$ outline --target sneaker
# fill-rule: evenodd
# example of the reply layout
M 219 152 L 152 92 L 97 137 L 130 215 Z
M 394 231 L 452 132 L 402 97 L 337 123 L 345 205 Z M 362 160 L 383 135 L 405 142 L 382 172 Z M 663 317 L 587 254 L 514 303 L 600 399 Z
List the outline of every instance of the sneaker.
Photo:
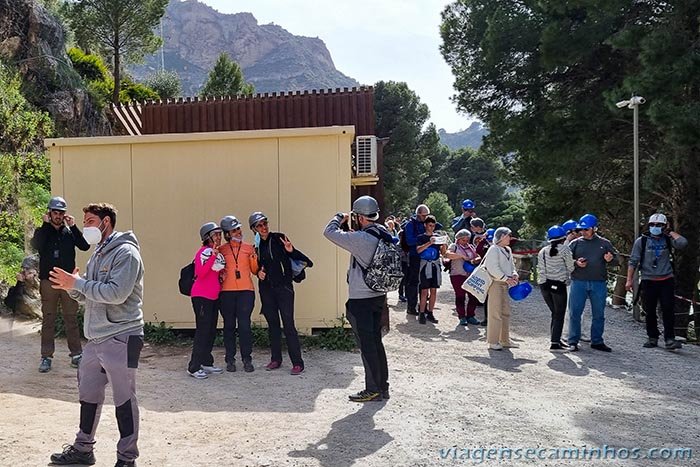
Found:
M 426 324 L 426 313 L 422 312 L 420 312 L 419 315 L 419 323 L 422 324 Z
M 665 341 L 665 348 L 668 350 L 677 350 L 682 348 L 682 344 L 681 342 L 674 339 L 669 339 Z
M 388 400 L 390 399 L 390 395 L 388 387 L 387 389 L 381 390 L 381 396 L 382 400 Z
M 291 370 L 290 373 L 292 375 L 299 375 L 304 371 L 304 367 L 303 367 L 299 365 L 294 365 Z
M 500 344 L 489 344 L 489 350 L 499 350 L 497 351 L 503 350 L 503 346 Z
M 580 339 L 581 342 L 591 342 L 591 339 L 590 338 L 585 336 L 581 336 Z
M 51 370 L 52 360 L 51 358 L 47 357 L 42 357 L 38 371 L 42 373 L 45 373 Z
M 127 461 L 118 459 L 115 465 L 115 467 L 136 467 L 136 465 L 135 461 Z
M 94 465 L 96 461 L 93 451 L 85 452 L 79 451 L 71 445 L 63 445 L 63 452 L 52 454 L 50 458 L 51 464 L 58 465 L 71 465 L 75 464 L 82 465 Z
M 223 373 L 223 369 L 215 366 L 209 366 L 201 365 L 201 370 L 208 374 L 219 374 Z
M 562 346 L 561 343 L 555 342 L 557 343 L 551 343 L 550 347 L 550 351 L 561 351 L 566 350 L 566 347 Z
M 487 325 L 487 320 L 484 320 L 480 322 L 480 325 L 486 327 Z
M 401 296 L 401 294 L 398 299 L 400 303 L 401 302 L 407 302 L 407 298 L 405 296 Z
M 605 344 L 604 343 L 600 343 L 598 344 L 591 344 L 591 348 L 597 350 L 605 352 L 610 352 L 613 350 Z
M 192 377 L 196 379 L 207 379 L 208 375 L 204 370 L 200 369 L 198 371 L 192 372 L 188 371 L 187 373 Z
M 467 318 L 467 322 L 470 324 L 474 325 L 478 325 L 481 324 L 480 321 L 473 316 L 471 316 Z
M 243 363 L 244 371 L 249 373 L 254 371 L 254 367 L 251 361 L 246 361 Z
M 409 310 L 406 313 L 408 314 L 406 315 L 417 316 L 420 314 L 414 310 Z
M 432 323 L 436 324 L 440 321 L 437 319 L 436 319 L 432 311 L 428 312 L 426 312 L 425 315 L 426 319 Z
M 465 317 L 463 317 L 459 319 L 459 325 L 466 326 L 467 326 L 468 322 L 467 318 Z
M 647 343 L 646 341 L 643 345 L 644 348 L 654 348 L 658 346 L 658 338 L 648 338 Z
M 230 361 L 232 362 L 227 362 L 226 369 L 227 372 L 236 372 L 236 365 L 234 361 Z
M 275 370 L 281 367 L 281 362 L 277 361 L 270 361 L 265 367 L 266 371 L 268 371 Z
M 578 344 L 569 344 L 568 346 L 568 350 L 571 352 L 575 352 L 579 351 L 579 347 Z
M 502 347 L 505 348 L 520 348 L 519 344 L 517 344 L 511 341 L 510 341 L 506 343 L 501 343 Z
M 378 401 L 382 400 L 382 396 L 380 392 L 373 392 L 364 390 L 349 396 L 349 400 L 353 402 L 361 402 Z
M 82 354 L 77 354 L 79 355 L 72 356 L 71 359 L 70 365 L 74 368 L 78 368 L 80 362 L 82 358 Z

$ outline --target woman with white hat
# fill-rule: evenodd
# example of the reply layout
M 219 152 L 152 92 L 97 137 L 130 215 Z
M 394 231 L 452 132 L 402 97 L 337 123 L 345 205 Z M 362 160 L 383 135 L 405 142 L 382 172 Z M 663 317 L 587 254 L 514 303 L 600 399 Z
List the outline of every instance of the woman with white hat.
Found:
M 487 251 L 483 264 L 493 281 L 488 293 L 488 302 L 489 316 L 487 328 L 487 341 L 491 350 L 501 350 L 505 347 L 516 348 L 520 346 L 510 341 L 509 328 L 511 306 L 508 291 L 509 286 L 514 286 L 518 284 L 518 276 L 512 253 L 509 245 L 511 241 L 511 230 L 506 227 L 500 227 L 495 230 L 493 244 Z
M 549 244 L 543 247 L 538 254 L 537 270 L 538 274 L 537 281 L 544 299 L 551 312 L 551 323 L 550 327 L 551 341 L 550 350 L 555 351 L 568 349 L 568 345 L 561 342 L 561 337 L 567 305 L 567 286 L 570 282 L 570 275 L 575 268 L 571 252 L 565 242 L 567 238 L 567 231 L 559 225 L 552 225 L 547 232 L 547 237 Z

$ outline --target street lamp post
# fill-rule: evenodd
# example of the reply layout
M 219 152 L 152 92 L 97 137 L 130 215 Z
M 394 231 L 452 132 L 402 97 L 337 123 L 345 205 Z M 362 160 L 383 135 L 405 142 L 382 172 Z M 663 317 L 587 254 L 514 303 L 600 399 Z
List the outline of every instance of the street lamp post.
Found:
M 639 147 L 638 114 L 639 105 L 645 104 L 645 98 L 638 96 L 633 96 L 628 100 L 621 101 L 616 103 L 617 108 L 628 108 L 633 109 L 633 169 L 634 191 L 634 239 L 636 240 L 639 236 L 640 214 L 639 187 Z M 638 292 L 638 268 L 636 268 L 633 280 L 633 296 L 636 297 Z M 641 311 L 639 305 L 633 304 L 633 318 L 638 321 L 641 321 Z

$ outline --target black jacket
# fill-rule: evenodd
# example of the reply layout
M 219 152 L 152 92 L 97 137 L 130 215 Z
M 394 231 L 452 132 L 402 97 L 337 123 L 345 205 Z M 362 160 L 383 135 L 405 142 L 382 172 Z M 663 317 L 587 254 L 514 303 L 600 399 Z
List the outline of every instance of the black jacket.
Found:
M 35 230 L 34 236 L 31 241 L 31 246 L 39 253 L 40 259 L 40 263 L 39 278 L 43 280 L 49 279 L 49 271 L 54 267 L 59 267 L 70 273 L 75 269 L 75 249 L 76 247 L 85 252 L 91 247 L 84 238 L 82 233 L 75 224 L 70 228 L 62 226 L 58 230 L 50 223 L 44 222 L 42 226 Z
M 287 253 L 281 240 L 286 235 L 278 232 L 271 232 L 266 240 L 260 239 L 260 244 L 257 250 L 259 265 L 265 268 L 266 276 L 264 280 L 259 281 L 260 287 L 267 287 L 292 286 L 293 276 L 291 263 L 291 259 L 307 262 L 309 268 L 313 265 L 312 261 L 305 255 L 295 248 L 291 253 Z

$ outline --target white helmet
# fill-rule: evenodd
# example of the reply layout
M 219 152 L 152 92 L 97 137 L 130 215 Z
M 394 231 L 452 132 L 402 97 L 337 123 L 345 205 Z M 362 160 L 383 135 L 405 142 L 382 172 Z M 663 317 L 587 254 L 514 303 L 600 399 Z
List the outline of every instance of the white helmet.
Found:
M 650 217 L 648 223 L 650 224 L 654 223 L 658 223 L 667 224 L 667 219 L 665 215 L 661 213 L 656 213 L 651 216 Z

